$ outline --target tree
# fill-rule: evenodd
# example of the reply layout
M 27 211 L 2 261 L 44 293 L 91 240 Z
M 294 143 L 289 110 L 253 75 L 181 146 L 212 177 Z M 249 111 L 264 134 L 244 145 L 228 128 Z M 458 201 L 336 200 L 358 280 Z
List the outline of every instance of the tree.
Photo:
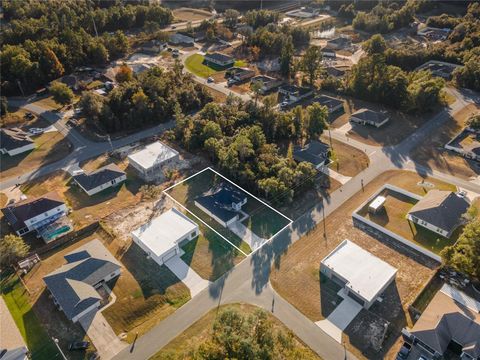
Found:
M 321 71 L 322 54 L 319 47 L 315 46 L 310 46 L 307 50 L 303 56 L 299 64 L 301 70 L 307 73 L 309 77 L 309 82 L 311 86 L 314 86 L 314 83 L 318 77 Z
M 280 72 L 285 76 L 289 77 L 291 72 L 292 61 L 294 53 L 294 48 L 291 36 L 289 36 L 283 45 L 281 52 L 280 59 Z
M 322 106 L 317 102 L 307 107 L 308 121 L 308 134 L 310 138 L 318 139 L 323 132 L 328 126 L 327 124 L 328 114 L 328 110 L 326 106 Z
M 363 45 L 362 46 L 363 50 L 369 55 L 378 54 L 382 54 L 385 52 L 386 48 L 386 43 L 384 39 L 380 34 L 377 34 L 372 36 L 369 40 L 365 41 Z
M 264 192 L 266 198 L 275 203 L 275 204 L 279 204 L 283 202 L 290 202 L 293 197 L 293 190 L 289 188 L 280 180 L 274 177 L 259 180 L 258 184 L 260 189 Z
M 263 82 L 259 80 L 251 82 L 251 86 L 250 84 L 251 89 L 255 95 L 255 107 L 257 107 L 257 104 L 260 93 L 261 95 L 261 90 L 263 86 Z
M 29 245 L 25 244 L 25 243 L 21 237 L 13 234 L 7 234 L 4 238 L 0 240 L 0 264 L 2 267 L 12 265 L 15 261 L 28 255 L 30 249 Z
M 74 97 L 74 95 L 72 91 L 67 85 L 60 82 L 55 81 L 49 88 L 49 90 L 52 95 L 55 102 L 62 105 L 66 105 L 71 103 Z
M 468 120 L 467 121 L 467 125 L 471 128 L 477 131 L 479 131 L 480 129 L 480 113 L 477 113 L 477 114 L 470 116 Z
M 133 72 L 131 68 L 126 64 L 125 63 L 120 66 L 116 75 L 115 76 L 116 81 L 120 83 L 131 81 L 133 78 Z
M 8 105 L 7 98 L 5 96 L 1 96 L 0 99 L 0 115 L 2 115 L 2 116 L 8 113 Z
M 234 9 L 227 9 L 224 14 L 224 22 L 227 27 L 231 29 L 234 29 L 236 26 L 238 22 L 240 15 L 239 11 L 238 11 Z
M 480 280 L 480 219 L 476 219 L 466 225 L 458 240 L 454 245 L 446 247 L 441 253 L 443 259 L 446 265 L 454 268 L 459 271 L 476 278 L 478 280 Z
M 102 112 L 103 104 L 104 106 L 104 101 L 102 96 L 92 91 L 84 91 L 81 98 L 79 104 L 82 109 L 83 114 L 89 119 L 98 120 Z
M 55 53 L 49 48 L 44 48 L 41 55 L 39 59 L 39 68 L 41 76 L 47 81 L 58 78 L 62 76 L 64 72 L 64 68 L 58 59 Z

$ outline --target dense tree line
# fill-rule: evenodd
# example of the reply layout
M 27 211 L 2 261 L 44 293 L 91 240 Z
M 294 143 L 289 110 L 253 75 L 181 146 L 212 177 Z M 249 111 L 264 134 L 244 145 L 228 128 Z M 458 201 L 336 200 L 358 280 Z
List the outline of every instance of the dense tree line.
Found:
M 280 14 L 278 12 L 267 10 L 249 10 L 245 15 L 245 22 L 254 29 L 265 26 L 269 24 L 275 24 L 278 22 Z
M 293 149 L 291 144 L 284 156 L 276 144 L 289 143 L 303 143 L 309 139 L 317 139 L 325 128 L 328 114 L 326 108 L 316 104 L 303 109 L 299 107 L 289 112 L 279 112 L 275 110 L 276 100 L 268 96 L 261 107 L 252 102 L 243 103 L 239 98 L 229 96 L 224 104 L 210 103 L 196 116 L 177 117 L 175 137 L 187 150 L 201 150 L 208 154 L 213 162 L 224 172 L 251 191 L 258 193 L 275 203 L 285 203 L 291 201 L 295 193 L 312 186 L 316 171 L 310 163 L 303 162 L 298 164 L 293 160 Z
M 158 5 L 145 5 L 140 2 L 133 2 L 124 6 L 116 2 L 84 0 L 52 1 L 17 0 L 3 3 L 4 20 L 2 24 L 1 53 L 2 92 L 8 94 L 16 94 L 20 92 L 20 88 L 26 92 L 32 91 L 52 80 L 72 71 L 75 67 L 85 65 L 105 65 L 108 61 L 119 57 L 127 53 L 129 44 L 123 30 L 145 27 L 152 23 L 163 25 L 170 23 L 173 19 L 171 11 Z
M 122 83 L 109 93 L 107 97 L 103 97 L 93 92 L 84 92 L 80 101 L 80 105 L 87 119 L 106 131 L 110 133 L 125 130 L 142 128 L 147 125 L 160 123 L 170 120 L 174 115 L 179 116 L 183 113 L 187 113 L 201 108 L 212 99 L 205 88 L 193 81 L 188 73 L 183 74 L 181 65 L 177 63 L 173 71 L 166 71 L 156 67 L 150 69 L 133 78 L 129 76 L 125 77 Z

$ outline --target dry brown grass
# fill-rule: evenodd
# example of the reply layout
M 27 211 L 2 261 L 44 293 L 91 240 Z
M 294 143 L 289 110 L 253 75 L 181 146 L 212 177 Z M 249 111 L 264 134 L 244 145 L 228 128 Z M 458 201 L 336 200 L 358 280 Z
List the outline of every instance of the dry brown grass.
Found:
M 193 21 L 207 19 L 211 17 L 213 15 L 208 11 L 199 9 L 185 8 L 181 8 L 173 10 L 173 14 L 175 18 L 176 19 L 180 21 Z
M 431 168 L 467 179 L 480 175 L 480 167 L 478 163 L 472 160 L 468 160 L 458 155 L 443 148 L 445 144 L 449 142 L 464 127 L 470 115 L 480 110 L 480 107 L 473 104 L 470 104 L 455 114 L 453 118 L 449 118 L 439 131 L 436 132 L 429 137 L 418 147 L 411 153 L 412 158 L 416 161 Z
M 375 239 L 353 226 L 351 215 L 359 205 L 386 183 L 394 185 L 422 195 L 425 191 L 421 184 L 422 178 L 415 173 L 403 171 L 387 171 L 365 186 L 365 191 L 357 193 L 327 218 L 325 223 L 326 239 L 323 235 L 324 224 L 320 222 L 316 228 L 289 248 L 287 253 L 280 258 L 278 265 L 272 269 L 271 282 L 276 290 L 299 310 L 313 321 L 317 321 L 326 317 L 332 309 L 331 302 L 336 300 L 335 290 L 321 283 L 319 269 L 321 260 L 344 239 L 349 239 L 399 270 L 394 285 L 389 291 L 387 298 L 392 300 L 385 301 L 383 305 L 372 308 L 352 323 L 349 331 L 345 336 L 348 346 L 357 356 L 364 357 L 359 349 L 368 345 L 368 341 L 362 346 L 359 333 L 369 328 L 368 319 L 385 319 L 392 324 L 393 338 L 388 339 L 388 344 L 393 343 L 399 335 L 400 329 L 406 325 L 408 319 L 406 309 L 422 289 L 424 285 L 432 275 L 437 264 L 431 260 L 415 254 L 397 244 L 389 244 Z M 426 179 L 440 189 L 451 189 L 451 185 L 432 179 Z M 389 351 L 389 345 L 381 352 L 380 357 Z
M 333 153 L 333 157 L 334 163 L 329 167 L 333 170 L 343 175 L 352 177 L 356 175 L 368 167 L 369 163 L 369 159 L 367 155 L 362 151 L 358 149 L 339 141 L 332 139 Z M 322 141 L 329 143 L 328 135 L 324 134 L 322 137 Z

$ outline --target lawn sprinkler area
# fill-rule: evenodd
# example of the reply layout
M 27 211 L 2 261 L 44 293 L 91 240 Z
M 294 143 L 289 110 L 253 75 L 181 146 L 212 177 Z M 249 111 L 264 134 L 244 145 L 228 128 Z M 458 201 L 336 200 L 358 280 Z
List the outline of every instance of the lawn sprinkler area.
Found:
M 199 221 L 209 231 L 210 235 L 223 240 L 243 254 L 247 255 L 261 247 L 291 224 L 292 220 L 225 177 L 209 167 L 176 184 L 165 190 L 164 194 L 187 212 L 195 221 Z
M 453 245 L 458 238 L 460 231 L 459 227 L 450 238 L 446 238 L 436 233 L 418 225 L 407 219 L 407 214 L 410 210 L 422 197 L 391 185 L 386 184 L 382 189 L 371 197 L 354 212 L 353 216 L 355 220 L 358 220 L 391 237 L 438 261 L 441 261 L 439 254 L 446 246 Z M 386 198 L 383 210 L 376 213 L 369 212 L 369 205 L 377 196 L 382 196 Z

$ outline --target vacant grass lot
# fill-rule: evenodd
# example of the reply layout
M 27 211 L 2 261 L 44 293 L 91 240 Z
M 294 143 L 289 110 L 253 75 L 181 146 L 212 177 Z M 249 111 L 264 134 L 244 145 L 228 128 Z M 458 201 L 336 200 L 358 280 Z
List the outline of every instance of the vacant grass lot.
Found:
M 212 76 L 217 72 L 225 70 L 225 68 L 220 66 L 208 65 L 204 64 L 204 56 L 200 54 L 194 54 L 190 56 L 185 60 L 185 65 L 187 69 L 194 74 L 200 77 L 205 78 Z M 248 66 L 244 61 L 240 60 L 235 62 L 234 66 L 242 67 Z
M 368 167 L 369 163 L 369 158 L 364 152 L 358 149 L 332 138 L 332 160 L 334 161 L 329 167 L 333 170 L 343 175 L 353 177 Z M 329 140 L 327 135 L 322 135 L 322 141 L 329 144 Z
M 420 292 L 437 267 L 437 263 L 432 260 L 413 252 L 402 244 L 379 241 L 353 226 L 351 215 L 356 209 L 382 186 L 388 183 L 422 195 L 429 190 L 421 180 L 427 181 L 438 189 L 452 189 L 452 185 L 429 178 L 423 179 L 415 173 L 404 171 L 389 171 L 376 178 L 326 218 L 325 225 L 322 221 L 309 233 L 290 247 L 287 252 L 280 256 L 273 267 L 270 279 L 274 288 L 295 307 L 314 322 L 327 317 L 332 309 L 332 302 L 338 304 L 335 288 L 328 285 L 332 282 L 322 280 L 320 274 L 320 262 L 343 240 L 348 239 L 398 269 L 395 282 L 387 289 L 383 302 L 374 304 L 369 311 L 363 310 L 352 322 L 344 333 L 344 339 L 348 348 L 360 358 L 390 358 L 393 354 L 392 346 L 399 337 L 401 329 L 409 323 L 407 308 Z M 386 338 L 380 351 L 374 350 L 374 346 L 381 342 L 385 323 L 389 324 Z
M 2 154 L 0 157 L 0 166 L 2 178 L 6 179 L 21 175 L 25 172 L 31 171 L 45 165 L 65 158 L 71 151 L 71 146 L 68 140 L 60 133 L 55 131 L 42 134 L 41 135 L 32 137 L 35 143 L 35 149 L 31 151 L 22 153 L 15 156 L 10 156 Z
M 253 314 L 258 308 L 254 306 L 246 304 L 232 304 L 228 305 L 224 305 L 217 309 L 212 310 L 205 315 L 172 341 L 151 358 L 152 360 L 193 359 L 193 352 L 197 349 L 199 345 L 212 336 L 212 327 L 218 312 L 230 309 L 236 310 L 245 315 Z M 272 315 L 269 315 L 269 319 L 274 322 L 274 330 L 281 330 L 286 333 L 291 335 L 296 348 L 304 354 L 306 359 L 320 359 L 317 355 L 288 330 L 289 329 Z
M 458 228 L 450 238 L 446 238 L 420 226 L 410 221 L 406 218 L 407 214 L 410 210 L 417 202 L 417 200 L 387 189 L 382 195 L 386 197 L 384 210 L 376 214 L 371 214 L 368 210 L 368 203 L 364 208 L 359 211 L 360 215 L 418 245 L 437 254 L 447 246 L 453 245 L 456 241 L 461 232 L 461 228 Z
M 195 21 L 207 19 L 211 17 L 212 15 L 213 14 L 208 11 L 199 9 L 187 8 L 181 8 L 173 10 L 173 14 L 175 18 L 176 19 L 180 21 Z

